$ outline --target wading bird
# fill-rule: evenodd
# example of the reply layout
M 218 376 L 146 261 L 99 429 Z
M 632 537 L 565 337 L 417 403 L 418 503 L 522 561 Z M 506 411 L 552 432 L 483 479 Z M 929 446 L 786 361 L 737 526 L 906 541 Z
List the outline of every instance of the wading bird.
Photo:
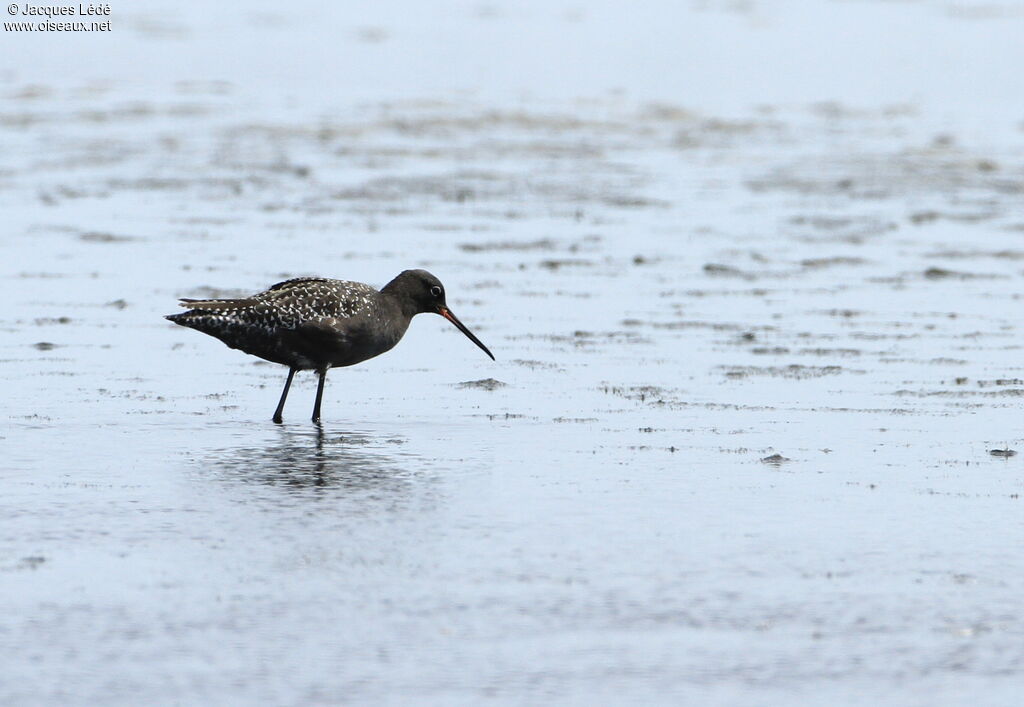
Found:
M 165 317 L 171 321 L 215 337 L 231 348 L 289 367 L 287 379 L 272 420 L 279 423 L 295 371 L 313 370 L 320 376 L 311 420 L 319 424 L 326 373 L 330 368 L 354 365 L 390 350 L 401 340 L 413 316 L 422 313 L 436 313 L 447 319 L 494 360 L 493 353 L 451 312 L 446 303 L 444 286 L 435 276 L 423 270 L 405 270 L 379 291 L 363 283 L 321 278 L 300 278 L 284 281 L 250 297 L 235 299 L 182 299 L 180 303 L 187 311 Z

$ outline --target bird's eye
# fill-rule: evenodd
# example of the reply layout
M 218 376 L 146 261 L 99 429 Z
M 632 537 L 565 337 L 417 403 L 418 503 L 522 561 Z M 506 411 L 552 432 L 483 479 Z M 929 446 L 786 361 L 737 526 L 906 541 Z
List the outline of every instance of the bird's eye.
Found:
M 440 286 L 433 286 L 430 290 L 430 294 L 436 298 L 441 297 L 442 293 L 442 290 Z

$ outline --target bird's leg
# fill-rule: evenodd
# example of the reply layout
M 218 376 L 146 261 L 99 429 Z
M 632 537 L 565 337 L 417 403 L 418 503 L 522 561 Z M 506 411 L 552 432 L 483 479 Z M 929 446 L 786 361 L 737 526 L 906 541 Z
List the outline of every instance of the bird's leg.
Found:
M 277 407 L 273 416 L 272 421 L 279 424 L 282 422 L 282 413 L 292 380 L 297 369 L 291 367 Z
M 325 382 L 327 370 L 325 368 L 324 370 L 318 371 L 319 379 L 314 407 L 311 420 L 319 425 L 321 416 L 321 403 Z

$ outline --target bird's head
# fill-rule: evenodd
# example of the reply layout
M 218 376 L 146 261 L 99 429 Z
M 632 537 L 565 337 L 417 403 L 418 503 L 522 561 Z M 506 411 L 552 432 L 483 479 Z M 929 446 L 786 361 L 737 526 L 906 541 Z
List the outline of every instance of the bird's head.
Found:
M 482 342 L 451 312 L 446 303 L 444 286 L 436 276 L 424 270 L 405 270 L 381 290 L 397 298 L 403 307 L 411 309 L 413 314 L 426 313 L 436 313 L 448 320 L 488 355 L 494 361 L 494 356 Z

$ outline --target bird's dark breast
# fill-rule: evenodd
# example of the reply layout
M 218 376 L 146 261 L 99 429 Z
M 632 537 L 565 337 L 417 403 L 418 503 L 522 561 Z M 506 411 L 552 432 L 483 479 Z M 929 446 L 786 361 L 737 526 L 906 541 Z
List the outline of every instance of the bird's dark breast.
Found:
M 302 360 L 314 362 L 313 368 L 340 367 L 353 365 L 374 357 L 394 347 L 402 337 L 406 327 L 382 327 L 380 321 L 375 322 L 369 316 L 358 316 L 343 319 L 329 318 L 303 324 L 283 337 L 289 341 L 289 345 Z

